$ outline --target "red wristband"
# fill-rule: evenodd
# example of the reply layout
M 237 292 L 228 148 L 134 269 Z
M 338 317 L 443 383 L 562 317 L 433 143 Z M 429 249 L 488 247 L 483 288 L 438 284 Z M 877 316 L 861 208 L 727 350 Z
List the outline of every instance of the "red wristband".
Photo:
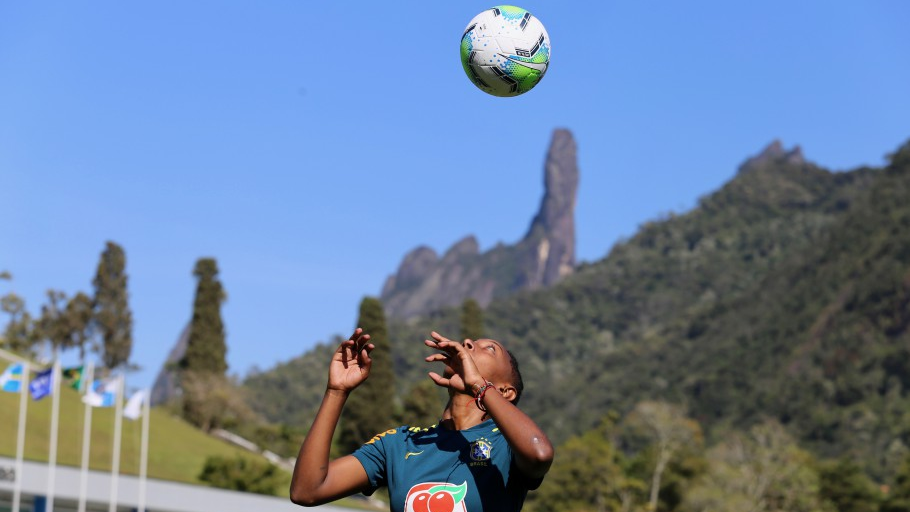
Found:
M 486 411 L 486 409 L 482 402 L 485 394 L 489 389 L 494 387 L 493 383 L 487 380 L 484 385 L 479 388 L 475 393 L 475 397 L 474 402 L 477 407 L 482 411 Z

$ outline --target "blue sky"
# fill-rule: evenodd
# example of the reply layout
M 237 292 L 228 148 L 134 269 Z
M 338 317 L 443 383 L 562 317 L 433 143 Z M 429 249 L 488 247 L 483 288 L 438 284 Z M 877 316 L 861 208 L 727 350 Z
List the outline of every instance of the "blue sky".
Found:
M 94 269 L 107 239 L 125 247 L 134 322 L 134 361 L 145 369 L 129 377 L 131 387 L 149 385 L 190 314 L 195 283 L 190 271 L 199 256 L 216 257 L 229 298 L 223 309 L 232 372 L 241 374 L 299 355 L 316 342 L 352 330 L 360 298 L 377 292 L 406 252 L 423 243 L 441 252 L 466 234 L 476 234 L 483 248 L 522 237 L 542 195 L 542 163 L 552 129 L 567 126 L 578 138 L 581 181 L 576 215 L 579 259 L 601 259 L 618 239 L 632 235 L 640 224 L 670 211 L 684 211 L 732 177 L 738 164 L 774 139 L 802 146 L 808 159 L 835 170 L 883 163 L 883 157 L 910 137 L 910 3 L 900 1 L 527 2 L 522 3 L 546 25 L 554 48 L 549 72 L 538 87 L 520 98 L 495 98 L 478 91 L 465 77 L 458 60 L 458 40 L 471 17 L 493 4 L 470 1 L 446 2 L 3 2 L 0 14 L 0 266 L 15 278 L 0 288 L 25 296 L 30 311 L 38 313 L 46 290 L 90 291 Z

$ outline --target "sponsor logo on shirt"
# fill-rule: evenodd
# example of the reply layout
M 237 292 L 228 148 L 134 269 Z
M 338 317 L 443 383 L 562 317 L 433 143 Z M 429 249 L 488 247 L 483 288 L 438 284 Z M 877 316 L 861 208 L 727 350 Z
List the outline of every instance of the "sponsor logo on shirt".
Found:
M 465 504 L 465 497 L 467 493 L 467 485 L 466 481 L 459 485 L 450 483 L 432 482 L 417 484 L 408 491 L 405 504 L 404 512 L 467 512 Z

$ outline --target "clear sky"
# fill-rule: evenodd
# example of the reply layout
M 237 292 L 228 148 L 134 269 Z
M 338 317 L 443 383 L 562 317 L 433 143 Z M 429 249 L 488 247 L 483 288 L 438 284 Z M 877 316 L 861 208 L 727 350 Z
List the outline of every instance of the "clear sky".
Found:
M 567 126 L 578 139 L 581 177 L 577 211 L 578 257 L 589 261 L 603 257 L 617 240 L 634 234 L 640 224 L 670 211 L 683 212 L 733 176 L 739 164 L 775 138 L 802 146 L 807 158 L 835 171 L 878 164 L 910 135 L 910 1 L 889 1 L 527 1 L 523 4 L 547 26 L 553 49 L 550 69 L 538 88 L 516 99 L 487 97 L 467 80 L 458 61 L 459 40 L 468 20 L 492 3 L 461 0 L 442 2 L 195 1 L 191 2 L 0 2 L 0 269 L 13 273 L 12 283 L 0 283 L 0 294 L 15 290 L 36 315 L 48 288 L 87 292 L 106 239 L 125 247 L 134 322 L 134 361 L 145 369 L 130 377 L 130 387 L 149 385 L 190 315 L 195 283 L 190 271 L 199 256 L 217 257 L 229 301 L 223 306 L 231 371 L 241 375 L 299 355 L 316 342 L 353 329 L 360 298 L 376 293 L 407 251 L 423 243 L 441 252 L 466 234 L 476 234 L 483 248 L 522 237 L 542 195 L 542 163 L 552 129 Z

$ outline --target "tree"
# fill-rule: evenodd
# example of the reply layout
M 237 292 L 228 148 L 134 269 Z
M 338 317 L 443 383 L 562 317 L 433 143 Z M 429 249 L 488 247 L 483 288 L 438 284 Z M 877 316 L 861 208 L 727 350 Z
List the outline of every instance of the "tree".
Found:
M 483 313 L 479 304 L 473 299 L 469 298 L 463 302 L 461 310 L 461 338 L 475 340 L 480 339 L 483 335 Z
M 530 504 L 533 512 L 632 512 L 645 495 L 646 485 L 643 481 L 629 476 L 626 470 L 626 461 L 621 451 L 615 448 L 609 437 L 614 423 L 606 418 L 599 427 L 579 436 L 572 437 L 557 449 L 557 457 L 546 478 Z
M 831 511 L 830 506 L 823 503 L 819 495 L 820 482 L 817 473 L 813 470 L 811 456 L 799 448 L 782 426 L 775 422 L 766 422 L 752 428 L 747 435 L 734 434 L 710 451 L 708 456 L 709 464 L 707 473 L 700 483 L 687 496 L 686 509 L 695 512 L 719 512 L 731 510 L 761 512 L 812 512 Z
M 207 432 L 217 428 L 230 428 L 256 421 L 256 416 L 244 400 L 242 392 L 235 384 L 223 375 L 203 372 L 185 372 L 181 375 L 180 384 L 182 393 L 183 417 L 189 422 Z
M 225 376 L 227 368 L 225 332 L 221 314 L 221 305 L 227 297 L 217 276 L 219 272 L 215 258 L 200 258 L 195 265 L 193 273 L 197 280 L 190 331 L 185 353 L 179 364 L 179 378 L 182 391 L 183 417 L 205 431 L 220 425 L 232 412 L 229 401 L 235 394 Z
M 58 352 L 70 348 L 71 337 L 68 332 L 67 320 L 65 314 L 67 298 L 65 293 L 61 291 L 50 289 L 47 292 L 48 303 L 42 306 L 41 315 L 37 321 L 37 325 L 39 336 L 50 343 L 52 351 L 56 359 Z
M 224 375 L 227 369 L 225 331 L 221 315 L 221 305 L 226 299 L 226 295 L 220 282 L 217 278 L 219 272 L 215 258 L 199 258 L 192 274 L 198 279 L 193 308 L 193 314 L 186 351 L 180 365 L 183 370 L 192 372 Z
M 895 476 L 895 479 L 886 500 L 881 507 L 881 512 L 910 512 L 910 454 L 904 458 L 904 459 Z
M 0 310 L 10 316 L 4 329 L 0 344 L 5 349 L 23 355 L 31 355 L 33 346 L 39 341 L 40 337 L 34 322 L 25 308 L 25 301 L 12 291 L 0 297 Z M 12 281 L 12 275 L 6 270 L 0 272 L 0 280 Z
M 836 461 L 831 461 L 821 464 L 819 468 L 820 492 L 820 498 L 824 501 L 831 503 L 838 512 L 878 512 L 881 501 L 881 494 L 876 486 L 863 471 L 861 467 L 852 460 L 846 457 Z
M 283 481 L 283 477 L 281 473 L 275 466 L 264 461 L 238 455 L 233 458 L 214 456 L 208 457 L 198 478 L 214 487 L 245 492 L 274 495 Z
M 82 292 L 79 292 L 67 302 L 66 309 L 64 316 L 67 324 L 67 333 L 69 337 L 68 345 L 79 349 L 80 356 L 80 361 L 85 361 L 86 346 L 92 338 L 92 299 Z
M 415 384 L 404 399 L 400 423 L 407 425 L 426 427 L 437 423 L 445 403 L 440 399 L 440 388 L 433 382 L 427 379 Z
M 40 338 L 36 326 L 30 315 L 25 309 L 24 299 L 11 292 L 0 298 L 0 310 L 9 315 L 9 319 L 3 331 L 3 348 L 22 355 L 31 355 L 34 346 Z
M 93 283 L 94 289 L 94 323 L 102 339 L 103 345 L 102 363 L 108 370 L 120 367 L 128 362 L 132 347 L 132 316 L 128 303 L 126 264 L 124 251 L 118 244 L 108 241 L 105 250 L 102 252 Z
M 390 340 L 389 342 L 382 303 L 377 298 L 367 297 L 361 301 L 358 324 L 365 332 L 371 335 L 371 342 L 376 346 L 371 355 L 373 360 L 369 378 L 350 395 L 342 414 L 339 431 L 339 448 L 346 453 L 350 453 L 376 434 L 391 428 L 394 416 L 395 381 Z
M 700 426 L 694 420 L 688 419 L 681 407 L 669 403 L 645 401 L 638 404 L 628 418 L 626 423 L 633 428 L 640 428 L 652 439 L 655 456 L 654 467 L 651 479 L 649 498 L 649 510 L 656 512 L 663 474 L 671 460 L 684 448 L 692 444 L 700 444 L 702 439 Z

